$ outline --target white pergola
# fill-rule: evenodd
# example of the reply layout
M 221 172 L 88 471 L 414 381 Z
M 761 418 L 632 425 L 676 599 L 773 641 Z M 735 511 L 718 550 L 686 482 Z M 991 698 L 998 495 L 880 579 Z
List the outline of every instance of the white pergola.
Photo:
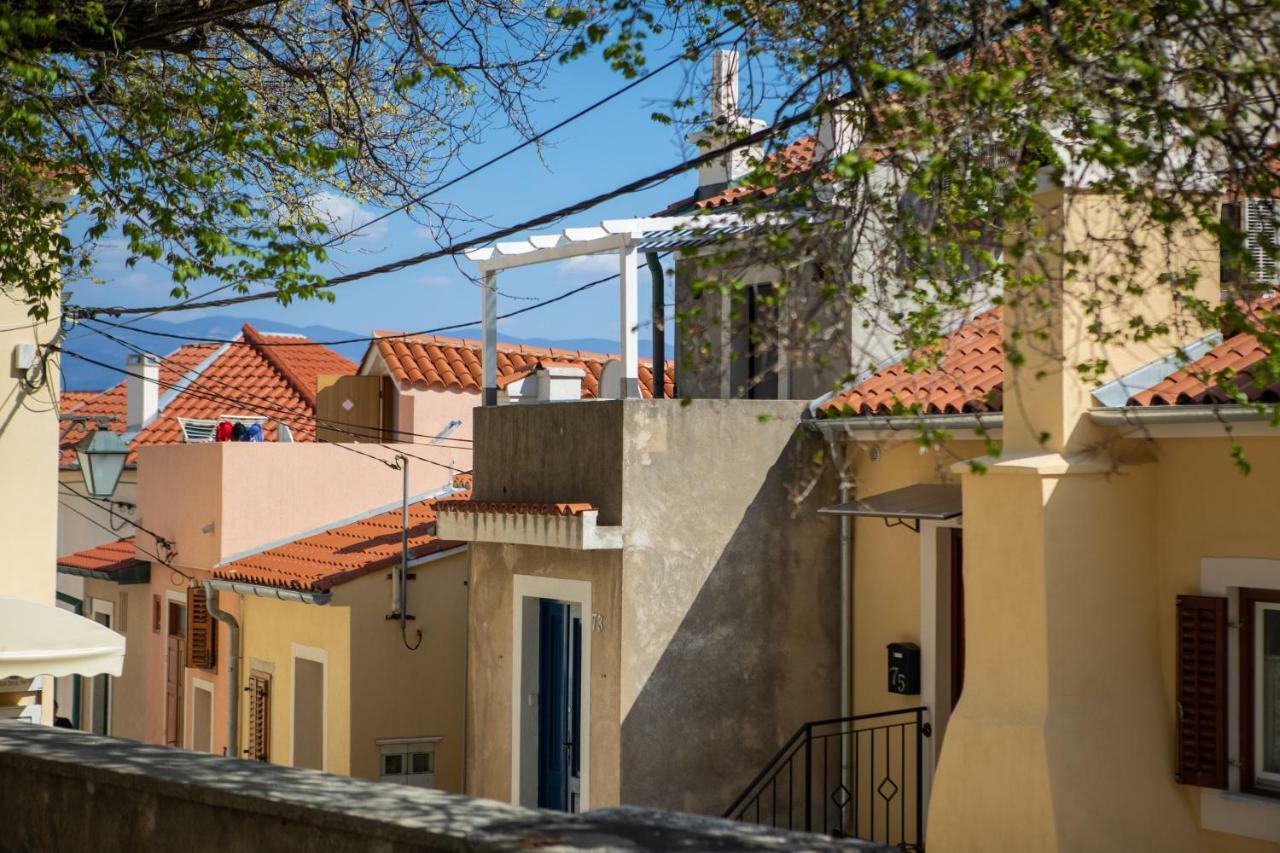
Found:
M 502 270 L 562 260 L 574 257 L 615 253 L 619 261 L 619 315 L 621 377 L 620 398 L 640 397 L 638 339 L 638 258 L 641 253 L 653 253 L 708 244 L 747 232 L 752 228 L 735 215 L 720 214 L 611 220 L 589 227 L 567 228 L 556 234 L 534 235 L 519 241 L 500 243 L 466 252 L 467 258 L 474 261 L 482 275 L 483 405 L 497 405 L 497 276 Z M 654 374 L 661 377 L 663 351 L 654 353 Z M 662 344 L 655 327 L 655 349 Z

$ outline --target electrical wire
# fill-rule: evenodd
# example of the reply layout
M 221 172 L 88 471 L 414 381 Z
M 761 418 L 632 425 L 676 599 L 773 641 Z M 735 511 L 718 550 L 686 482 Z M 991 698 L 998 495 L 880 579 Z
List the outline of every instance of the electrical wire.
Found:
M 206 382 L 214 382 L 238 394 L 244 394 L 260 401 L 275 414 L 269 414 L 273 419 L 280 420 L 285 417 L 311 422 L 317 426 L 348 434 L 360 438 L 378 438 L 382 431 L 351 432 L 349 428 L 361 429 L 358 425 L 341 425 L 336 422 L 287 408 L 264 396 L 244 389 L 230 382 L 203 373 L 185 382 L 161 383 L 171 390 L 184 391 L 194 387 L 198 391 L 206 391 L 218 399 L 212 400 L 250 407 L 254 405 L 240 397 L 235 397 L 207 388 Z M 190 371 L 166 357 L 155 356 L 134 344 L 104 331 L 87 326 L 88 330 L 100 335 L 138 354 L 151 356 L 181 375 Z M 467 450 L 465 445 L 473 443 L 471 439 L 457 438 L 446 436 L 419 434 L 414 432 L 394 430 L 400 435 L 432 441 L 445 448 Z M 123 368 L 113 367 L 74 353 L 69 354 L 99 366 L 103 366 L 129 377 L 142 377 Z
M 444 257 L 450 257 L 535 227 L 539 227 L 592 208 L 618 197 L 655 187 L 687 171 L 715 161 L 735 151 L 766 141 L 865 94 L 861 89 L 853 89 L 795 112 L 766 127 L 612 189 L 509 226 L 425 252 L 362 270 L 326 279 L 316 287 L 327 288 L 397 271 Z M 179 305 L 140 307 L 77 307 L 78 316 L 150 314 L 231 306 L 279 297 L 275 290 L 216 300 L 206 300 Z M 1007 16 L 992 32 L 1001 32 L 1038 19 L 1057 3 L 1047 2 L 1033 5 Z M 975 36 L 966 36 L 931 54 L 930 62 L 945 62 L 959 56 L 974 43 Z
M 134 546 L 136 550 L 141 552 L 185 579 L 192 581 L 197 579 L 173 565 L 165 558 L 161 557 L 153 552 L 140 546 L 135 539 Z M 117 535 L 119 531 L 115 531 L 85 513 L 80 511 L 73 507 L 60 501 L 60 505 L 94 525 L 107 532 Z M 65 483 L 59 482 L 59 486 L 66 490 L 69 495 L 79 498 L 98 507 L 99 503 L 92 498 L 77 491 Z M 159 543 L 168 543 L 168 547 L 172 547 L 170 540 L 162 537 L 134 522 L 128 522 L 136 529 L 141 530 L 151 536 Z
M 60 352 L 82 361 L 156 384 L 169 389 L 179 388 L 182 392 L 210 402 L 227 403 L 241 407 L 251 414 L 287 423 L 291 418 L 295 423 L 301 420 L 322 421 L 312 416 L 277 408 L 275 413 L 256 408 L 252 404 L 205 389 L 193 387 L 194 383 L 183 385 L 179 383 L 167 383 L 160 379 L 151 379 L 59 347 Z M 330 443 L 341 448 L 389 465 L 388 460 L 354 449 L 350 444 L 335 442 L 317 437 L 320 442 Z M 446 469 L 454 473 L 467 473 L 453 466 L 413 454 L 405 453 L 411 458 Z M 357 438 L 368 438 L 372 436 L 358 434 L 332 424 L 327 429 Z M 394 450 L 381 442 L 375 442 L 382 447 Z

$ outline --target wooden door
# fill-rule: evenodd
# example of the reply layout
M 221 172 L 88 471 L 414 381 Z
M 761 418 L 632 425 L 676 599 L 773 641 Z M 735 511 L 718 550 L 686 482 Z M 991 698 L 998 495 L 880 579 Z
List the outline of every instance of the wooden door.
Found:
M 185 659 L 185 642 L 183 638 L 170 635 L 167 639 L 166 662 L 166 712 L 165 729 L 167 746 L 182 747 L 183 675 Z

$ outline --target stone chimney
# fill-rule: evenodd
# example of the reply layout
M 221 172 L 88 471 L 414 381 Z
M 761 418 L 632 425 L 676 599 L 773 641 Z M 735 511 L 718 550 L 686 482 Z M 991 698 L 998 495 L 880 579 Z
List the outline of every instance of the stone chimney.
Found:
M 707 126 L 692 133 L 689 138 L 698 148 L 701 153 L 720 147 L 737 138 L 763 129 L 766 124 L 762 120 L 742 117 L 739 105 L 739 54 L 731 50 L 718 50 L 713 53 L 711 83 L 709 98 L 709 120 Z M 759 158 L 762 148 L 758 144 L 738 149 L 699 167 L 699 181 L 696 197 L 701 199 L 715 194 L 750 171 L 752 160 Z
M 132 431 L 140 429 L 157 414 L 159 406 L 159 363 L 154 356 L 147 354 L 129 354 L 126 359 L 127 385 L 127 430 Z

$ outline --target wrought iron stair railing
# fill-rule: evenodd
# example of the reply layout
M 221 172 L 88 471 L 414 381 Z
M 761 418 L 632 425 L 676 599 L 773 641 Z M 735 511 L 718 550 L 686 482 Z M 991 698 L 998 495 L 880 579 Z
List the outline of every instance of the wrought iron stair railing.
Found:
M 925 707 L 808 722 L 793 735 L 723 815 L 727 818 L 775 827 L 862 839 L 922 851 L 924 820 L 922 801 L 926 739 L 932 734 Z

